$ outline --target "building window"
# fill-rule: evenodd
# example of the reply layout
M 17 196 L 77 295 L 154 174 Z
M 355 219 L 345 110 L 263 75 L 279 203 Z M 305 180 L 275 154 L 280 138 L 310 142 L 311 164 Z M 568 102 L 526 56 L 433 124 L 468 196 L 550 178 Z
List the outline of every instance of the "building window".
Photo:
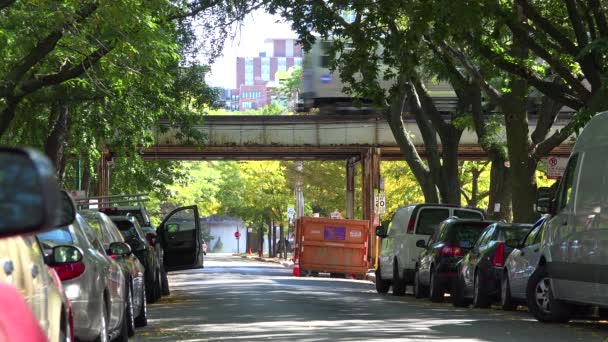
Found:
M 277 71 L 286 71 L 287 69 L 287 61 L 285 57 L 280 57 L 276 60 L 278 60 Z
M 331 42 L 329 41 L 322 41 L 321 44 L 321 49 L 320 54 L 321 52 L 320 61 L 320 66 L 323 68 L 329 68 L 331 61 L 330 51 L 331 49 Z
M 270 58 L 265 57 L 261 59 L 261 76 L 262 80 L 266 81 L 270 81 Z
M 302 64 L 302 58 L 300 57 L 295 57 L 294 60 L 294 66 L 301 66 Z
M 254 83 L 254 67 L 253 58 L 249 57 L 245 58 L 245 85 L 253 85 Z

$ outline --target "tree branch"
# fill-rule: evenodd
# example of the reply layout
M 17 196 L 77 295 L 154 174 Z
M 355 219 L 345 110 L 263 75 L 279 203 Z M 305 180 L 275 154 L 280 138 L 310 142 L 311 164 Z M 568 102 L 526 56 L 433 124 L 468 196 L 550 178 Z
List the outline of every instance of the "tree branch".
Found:
M 542 142 L 546 137 L 554 123 L 562 107 L 562 104 L 552 99 L 545 95 L 542 99 L 541 107 L 539 113 L 537 122 L 534 130 L 531 136 L 532 143 L 536 145 Z
M 535 39 L 530 34 L 530 32 L 526 31 L 525 27 L 519 23 L 513 20 L 507 20 L 506 24 L 510 29 L 514 35 L 518 36 L 520 40 L 526 44 L 530 49 L 549 64 L 553 69 L 556 72 L 582 97 L 586 103 L 592 94 L 582 85 L 582 84 L 578 78 L 557 58 L 537 43 Z
M 599 33 L 601 37 L 608 38 L 608 22 L 606 13 L 603 11 L 599 0 L 589 0 L 589 5 L 594 15 L 595 20 L 597 24 Z
M 75 23 L 78 23 L 83 21 L 94 13 L 97 8 L 97 4 L 87 4 L 76 13 L 76 20 L 68 20 L 61 25 L 62 26 L 48 34 L 45 38 L 41 39 L 29 53 L 19 61 L 5 77 L 3 81 L 3 85 L 0 89 L 0 98 L 6 98 L 12 93 L 20 80 L 32 67 L 38 63 L 52 51 L 53 51 L 57 43 L 63 36 L 66 29 Z
M 578 9 L 575 0 L 565 0 L 567 10 L 569 18 L 575 33 L 577 40 L 579 48 L 583 48 L 588 45 L 589 41 L 588 40 L 587 32 L 582 25 L 583 21 L 578 12 Z
M 571 55 L 577 55 L 580 51 L 572 41 L 555 26 L 549 21 L 545 18 L 526 0 L 516 0 L 518 5 L 520 5 L 525 16 L 548 35 L 551 37 Z
M 559 145 L 569 137 L 573 132 L 577 124 L 575 120 L 571 120 L 565 127 L 560 130 L 555 131 L 551 136 L 543 141 L 537 145 L 532 149 L 530 154 L 532 159 L 536 161 L 545 156 L 549 154 L 553 149 Z
M 481 55 L 498 67 L 529 82 L 530 84 L 543 93 L 564 104 L 576 110 L 577 110 L 585 106 L 585 103 L 571 93 L 567 87 L 549 82 L 543 80 L 534 75 L 532 71 L 527 68 L 507 60 L 501 55 L 495 52 L 488 46 L 471 36 L 467 38 L 472 45 L 475 46 Z
M 437 109 L 433 101 L 426 88 L 422 83 L 417 74 L 411 79 L 421 104 L 421 109 L 427 114 L 440 136 L 443 137 L 447 134 L 448 128 L 446 123 Z
M 43 87 L 58 84 L 77 77 L 83 74 L 87 70 L 94 66 L 97 62 L 111 51 L 113 48 L 107 45 L 103 45 L 81 61 L 79 64 L 73 65 L 57 73 L 37 77 L 24 81 L 17 91 L 16 97 L 22 97 L 38 90 Z

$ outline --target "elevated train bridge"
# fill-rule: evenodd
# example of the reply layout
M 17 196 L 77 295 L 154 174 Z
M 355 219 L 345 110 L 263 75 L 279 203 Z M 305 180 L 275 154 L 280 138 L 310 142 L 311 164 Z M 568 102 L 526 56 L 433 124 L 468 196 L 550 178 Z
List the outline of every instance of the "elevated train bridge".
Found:
M 283 116 L 253 116 L 231 115 L 229 116 L 207 116 L 202 124 L 194 127 L 206 135 L 205 147 L 190 146 L 179 142 L 174 129 L 170 129 L 164 133 L 157 130 L 155 146 L 142 150 L 144 160 L 344 160 L 346 169 L 346 210 L 348 219 L 354 216 L 354 202 L 355 166 L 360 162 L 362 167 L 362 210 L 364 219 L 374 220 L 374 194 L 380 183 L 380 160 L 403 160 L 403 156 L 386 121 L 382 116 L 372 115 L 305 115 Z M 466 129 L 461 138 L 458 150 L 459 158 L 471 160 L 484 160 L 488 156 L 479 145 L 475 133 Z M 419 130 L 413 117 L 405 119 L 406 127 L 420 154 L 425 156 L 425 149 Z M 107 194 L 109 186 L 109 175 L 108 158 L 103 158 L 101 165 L 101 193 Z M 552 151 L 551 156 L 568 156 L 573 146 L 573 141 L 568 141 Z M 549 134 L 565 126 L 565 120 L 558 119 Z M 534 131 L 535 121 L 533 117 L 530 121 L 530 132 Z

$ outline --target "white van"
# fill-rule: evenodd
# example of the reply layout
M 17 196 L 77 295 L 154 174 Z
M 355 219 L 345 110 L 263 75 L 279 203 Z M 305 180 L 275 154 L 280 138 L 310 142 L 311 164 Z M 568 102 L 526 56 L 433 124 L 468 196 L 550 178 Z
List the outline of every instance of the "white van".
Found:
M 394 295 L 404 295 L 406 284 L 413 284 L 416 261 L 422 249 L 415 246 L 418 240 L 427 240 L 439 226 L 441 222 L 450 217 L 455 216 L 464 219 L 485 219 L 482 210 L 471 208 L 464 208 L 459 206 L 440 204 L 417 204 L 400 208 L 395 213 L 387 230 L 381 227 L 377 228 L 376 235 L 382 238 L 380 252 L 376 274 L 376 288 L 379 293 L 387 293 L 392 284 Z
M 568 163 L 555 195 L 537 199 L 537 211 L 552 215 L 545 223 L 544 231 L 541 241 L 541 256 L 535 272 L 531 276 L 528 282 L 526 294 L 529 309 L 540 322 L 564 322 L 569 320 L 574 310 L 573 304 L 583 304 L 583 306 L 599 306 L 601 316 L 608 307 L 608 112 L 603 112 L 592 118 L 579 135 Z

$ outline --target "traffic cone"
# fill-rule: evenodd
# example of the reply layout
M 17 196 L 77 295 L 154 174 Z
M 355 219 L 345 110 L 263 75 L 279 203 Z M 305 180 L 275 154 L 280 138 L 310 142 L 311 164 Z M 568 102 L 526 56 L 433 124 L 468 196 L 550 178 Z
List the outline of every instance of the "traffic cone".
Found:
M 250 247 L 248 250 L 248 254 L 251 255 L 252 255 L 252 250 Z
M 296 257 L 294 261 L 293 272 L 293 276 L 298 277 L 300 277 L 301 276 L 300 271 L 299 259 Z

